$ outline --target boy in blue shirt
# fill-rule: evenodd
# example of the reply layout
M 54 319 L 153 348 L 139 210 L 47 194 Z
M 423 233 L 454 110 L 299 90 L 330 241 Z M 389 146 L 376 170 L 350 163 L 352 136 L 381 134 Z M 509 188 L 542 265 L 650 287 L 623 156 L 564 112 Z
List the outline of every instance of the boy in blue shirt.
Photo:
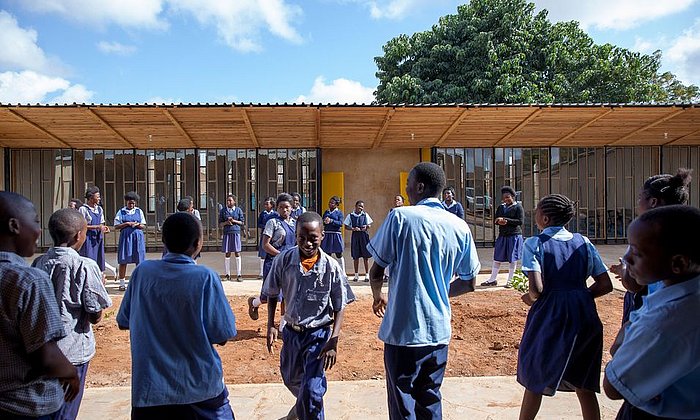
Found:
M 700 245 L 697 240 L 700 235 L 700 209 L 681 205 L 672 205 L 649 210 L 636 219 L 630 226 L 628 232 L 629 247 L 624 257 L 628 273 L 641 285 L 649 285 L 662 279 L 665 287 L 645 297 L 642 307 L 631 313 L 629 324 L 621 331 L 611 349 L 612 359 L 605 369 L 604 390 L 609 398 L 625 400 L 617 419 L 655 419 L 659 418 L 700 419 L 700 318 L 697 313 L 700 306 Z
M 280 356 L 280 367 L 284 383 L 297 398 L 286 419 L 324 419 L 323 399 L 327 386 L 324 370 L 332 368 L 336 361 L 337 345 L 346 304 L 355 299 L 348 285 L 346 276 L 337 262 L 319 248 L 324 237 L 322 216 L 314 212 L 307 212 L 300 215 L 297 221 L 296 238 L 297 246 L 284 251 L 275 257 L 272 267 L 263 284 L 262 293 L 268 297 L 268 326 L 267 341 L 268 351 L 272 354 L 272 346 L 276 339 L 275 317 L 277 297 L 281 291 L 287 304 L 284 315 L 287 324 L 283 330 L 283 345 Z
M 119 328 L 130 330 L 132 362 L 132 419 L 173 418 L 200 418 L 233 419 L 233 413 L 228 400 L 228 392 L 223 382 L 222 362 L 213 344 L 223 345 L 236 336 L 235 319 L 227 300 L 218 276 L 213 270 L 195 263 L 192 257 L 198 254 L 202 246 L 202 226 L 192 214 L 179 212 L 168 217 L 162 226 L 163 241 L 169 252 L 160 260 L 148 260 L 138 265 L 134 271 L 117 316 Z

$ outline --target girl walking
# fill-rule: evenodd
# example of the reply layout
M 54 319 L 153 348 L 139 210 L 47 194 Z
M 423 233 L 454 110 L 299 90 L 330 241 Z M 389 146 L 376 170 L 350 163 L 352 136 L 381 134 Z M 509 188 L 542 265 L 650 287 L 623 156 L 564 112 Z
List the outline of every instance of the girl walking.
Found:
M 341 232 L 344 220 L 342 211 L 338 207 L 342 200 L 337 196 L 332 196 L 329 201 L 329 209 L 324 212 L 322 217 L 324 225 L 324 237 L 321 246 L 322 250 L 328 254 L 338 258 L 344 273 L 346 272 L 345 260 L 343 256 L 344 246 L 343 238 Z
M 372 257 L 367 248 L 369 241 L 369 237 L 368 230 L 373 222 L 370 216 L 364 212 L 364 202 L 360 200 L 356 202 L 355 211 L 347 215 L 344 222 L 345 229 L 352 231 L 351 240 L 351 251 L 354 267 L 354 281 L 359 281 L 359 261 L 361 257 L 364 261 L 365 275 L 363 280 L 368 283 L 368 258 Z

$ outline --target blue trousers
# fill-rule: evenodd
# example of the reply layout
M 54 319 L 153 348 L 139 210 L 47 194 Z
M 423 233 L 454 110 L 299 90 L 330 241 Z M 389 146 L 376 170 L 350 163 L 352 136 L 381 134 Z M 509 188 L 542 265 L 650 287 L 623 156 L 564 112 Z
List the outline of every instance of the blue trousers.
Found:
M 388 400 L 389 418 L 393 420 L 398 419 L 442 419 L 442 412 L 440 387 L 442 383 L 447 362 L 448 346 L 446 345 L 415 347 L 397 346 L 385 344 L 384 355 Z
M 80 381 L 80 389 L 78 394 L 74 400 L 70 402 L 65 402 L 57 415 L 59 420 L 75 420 L 77 417 L 83 396 L 87 371 L 89 362 L 75 366 L 78 372 L 78 376 Z
M 327 327 L 316 328 L 301 332 L 297 332 L 286 326 L 283 332 L 283 344 L 280 356 L 280 366 L 282 378 L 285 385 L 297 398 L 295 408 L 300 420 L 315 419 L 324 420 L 323 398 L 327 389 L 327 383 L 324 370 L 323 360 L 318 357 L 331 335 L 331 329 Z
M 189 404 L 168 405 L 145 407 L 132 407 L 131 416 L 132 420 L 168 419 L 191 420 L 236 420 L 229 402 L 227 389 L 224 385 L 224 391 L 216 397 L 200 402 Z

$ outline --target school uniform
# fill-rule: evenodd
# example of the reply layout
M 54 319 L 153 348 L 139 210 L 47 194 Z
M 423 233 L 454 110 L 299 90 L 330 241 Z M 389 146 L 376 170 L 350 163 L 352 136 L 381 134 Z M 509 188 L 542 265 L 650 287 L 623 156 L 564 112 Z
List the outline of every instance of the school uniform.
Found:
M 145 237 L 143 229 L 128 226 L 121 229 L 118 245 L 118 264 L 127 264 L 131 263 L 138 264 L 145 260 Z M 136 222 L 145 225 L 146 220 L 142 210 L 136 206 L 130 210 L 124 207 L 115 214 L 114 223 L 115 226 L 123 223 L 132 222 Z
M 296 397 L 296 412 L 300 419 L 324 419 L 323 398 L 327 389 L 323 359 L 318 358 L 323 348 L 331 336 L 334 312 L 338 312 L 355 299 L 346 277 L 338 263 L 321 250 L 314 266 L 307 272 L 301 264 L 301 258 L 298 247 L 293 247 L 282 252 L 275 258 L 269 275 L 265 278 L 262 289 L 264 295 L 272 296 L 282 293 L 287 301 L 284 318 L 287 323 L 283 331 L 283 344 L 280 354 L 280 370 L 284 384 Z
M 55 294 L 48 275 L 39 269 L 31 268 L 23 258 L 12 252 L 0 252 L 0 419 L 14 415 L 32 417 L 39 417 L 52 415 L 60 409 L 64 401 L 64 393 L 58 379 L 36 374 L 35 369 L 29 361 L 29 355 L 51 341 L 59 340 L 66 335 Z
M 397 208 L 391 211 L 367 247 L 376 264 L 382 267 L 392 266 L 387 305 L 378 336 L 385 344 L 384 353 L 389 411 L 389 418 L 441 418 L 442 413 L 440 388 L 447 363 L 448 346 L 451 336 L 451 310 L 448 294 L 452 277 L 456 273 L 461 281 L 473 282 L 480 269 L 480 264 L 470 229 L 465 221 L 446 213 L 438 198 L 427 198 L 412 206 Z M 413 244 L 426 244 L 419 248 Z
M 241 225 L 237 224 L 231 225 L 224 225 L 221 252 L 225 253 L 236 252 L 241 252 L 242 247 L 241 242 Z M 226 222 L 230 216 L 234 220 L 244 222 L 244 215 L 242 209 L 239 207 L 234 206 L 233 208 L 225 207 L 222 208 L 219 213 L 219 223 Z
M 369 235 L 367 231 L 352 231 L 351 240 L 351 255 L 353 259 L 366 258 L 372 257 L 367 248 L 369 241 Z M 371 225 L 373 221 L 369 215 L 363 211 L 359 214 L 353 212 L 348 214 L 345 219 L 344 224 L 352 229 L 358 227 L 361 228 Z
M 344 250 L 344 244 L 341 232 L 343 224 L 343 214 L 337 207 L 333 211 L 327 210 L 323 213 L 322 219 L 324 220 L 324 238 L 322 241 L 321 248 L 328 254 L 342 254 Z M 325 221 L 326 217 L 330 218 L 330 223 L 326 224 Z
M 558 391 L 573 391 L 575 387 L 600 393 L 600 369 L 602 361 L 603 339 L 603 328 L 597 312 L 595 303 L 586 283 L 589 276 L 596 276 L 608 271 L 597 251 L 587 238 L 577 233 L 572 234 L 562 226 L 544 228 L 542 234 L 526 239 L 522 268 L 524 272 L 538 272 L 542 274 L 543 292 L 529 310 L 518 354 L 517 381 L 532 393 L 552 396 Z
M 494 251 L 494 261 L 512 263 L 522 259 L 523 243 L 522 229 L 521 227 L 524 221 L 524 212 L 522 207 L 519 203 L 514 203 L 508 206 L 504 202 L 496 209 L 495 218 L 503 217 L 507 223 L 506 225 L 498 225 L 499 235 L 496 241 Z
M 105 271 L 104 238 L 104 233 L 99 229 L 88 229 L 86 235 L 86 240 L 79 252 L 80 255 L 91 259 L 95 261 L 99 267 L 101 271 Z M 88 225 L 92 226 L 105 224 L 104 211 L 102 207 L 97 204 L 94 208 L 84 203 L 78 210 L 85 219 Z
M 280 252 L 293 247 L 296 245 L 296 239 L 295 235 L 296 231 L 296 222 L 291 218 L 284 220 L 275 213 L 274 217 L 270 218 L 267 223 L 263 232 L 263 236 L 268 236 L 270 239 L 270 245 Z M 275 257 L 266 253 L 263 271 L 263 278 L 266 278 L 272 266 Z
M 645 297 L 643 306 L 630 314 L 630 322 L 624 332 L 623 342 L 605 369 L 606 376 L 611 385 L 625 398 L 626 406 L 617 417 L 622 419 L 633 418 L 627 414 L 636 410 L 649 416 L 683 419 L 700 419 L 700 413 L 700 348 L 700 319 L 697 312 L 700 307 L 700 276 L 689 280 L 657 290 Z
M 306 211 L 306 209 L 302 206 L 301 206 L 296 209 L 292 209 L 290 216 L 292 218 L 295 220 L 297 220 L 301 214 L 305 213 Z
M 112 302 L 102 282 L 102 274 L 97 265 L 93 260 L 79 255 L 74 249 L 67 247 L 52 247 L 43 255 L 35 259 L 32 266 L 46 272 L 50 277 L 58 303 L 62 322 L 67 336 L 56 342 L 61 351 L 71 363 L 77 368 L 80 381 L 80 388 L 77 396 L 73 401 L 64 403 L 59 413 L 59 418 L 76 418 L 81 404 L 89 362 L 95 356 L 95 339 L 89 318 L 91 314 L 97 313 L 111 306 Z
M 198 415 L 202 418 L 233 418 L 224 383 L 221 360 L 213 344 L 225 342 L 236 336 L 235 318 L 223 290 L 219 277 L 213 270 L 195 263 L 192 258 L 184 254 L 168 253 L 160 260 L 148 260 L 138 265 L 132 274 L 131 281 L 124 296 L 116 319 L 120 328 L 129 329 L 132 360 L 132 418 L 168 418 L 168 414 L 179 413 L 179 417 Z
M 271 218 L 275 217 L 277 213 L 273 210 L 269 211 L 263 211 L 259 214 L 257 223 L 257 227 L 261 230 L 261 233 L 265 228 L 267 223 Z M 266 258 L 266 253 L 263 248 L 262 243 L 262 232 L 259 240 L 258 251 L 258 257 L 262 259 Z
M 460 218 L 460 219 L 464 219 L 465 214 L 464 211 L 462 204 L 457 201 L 453 199 L 451 204 L 448 205 L 444 200 L 442 203 L 444 209 Z

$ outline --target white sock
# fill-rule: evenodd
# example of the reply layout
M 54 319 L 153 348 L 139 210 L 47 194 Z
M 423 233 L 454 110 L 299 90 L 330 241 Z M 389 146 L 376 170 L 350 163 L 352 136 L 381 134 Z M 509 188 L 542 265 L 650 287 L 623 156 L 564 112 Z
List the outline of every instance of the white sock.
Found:
M 343 256 L 342 257 L 341 255 L 340 260 L 342 271 L 342 273 L 346 274 L 346 267 L 345 260 Z
M 264 259 L 260 259 L 260 274 L 258 274 L 262 277 L 263 276 L 264 268 Z
M 120 280 L 119 278 L 119 286 L 121 287 L 125 287 L 125 278 L 121 278 Z
M 226 275 L 230 275 L 230 257 L 225 257 L 225 273 Z
M 242 261 L 240 256 L 238 256 L 237 255 L 236 260 L 237 276 L 241 276 L 241 265 L 242 265 L 241 261 Z
M 279 331 L 282 331 L 287 323 L 283 315 L 280 320 Z
M 252 302 L 252 306 L 258 308 L 256 307 L 260 307 L 262 304 L 262 303 L 259 297 L 255 297 L 253 301 Z
M 491 282 L 496 281 L 497 276 L 500 268 L 501 262 L 495 261 L 493 261 L 492 270 L 491 276 L 488 281 Z
M 515 270 L 517 265 L 517 262 L 511 262 L 509 265 L 509 273 L 507 282 L 508 284 L 512 283 L 512 282 L 514 275 Z

